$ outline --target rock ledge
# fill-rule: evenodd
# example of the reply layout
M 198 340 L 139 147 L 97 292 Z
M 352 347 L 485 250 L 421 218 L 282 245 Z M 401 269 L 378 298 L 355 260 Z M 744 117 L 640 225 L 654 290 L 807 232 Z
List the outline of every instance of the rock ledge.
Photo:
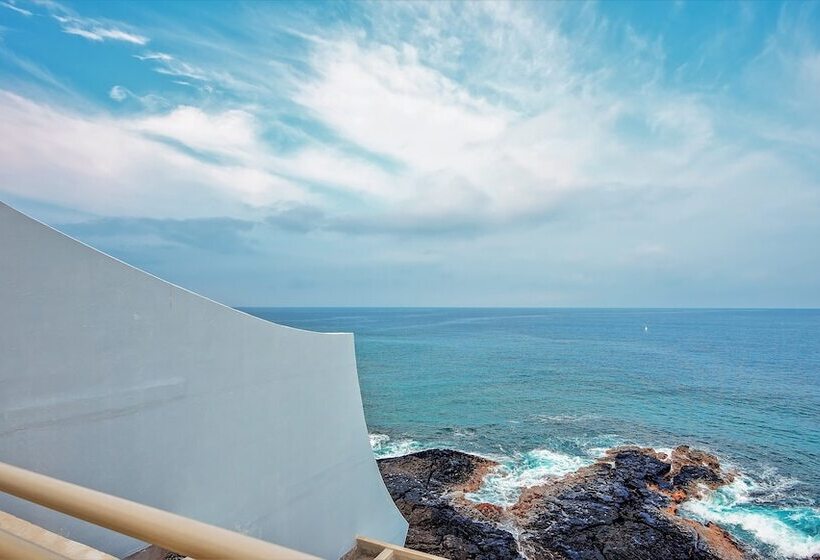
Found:
M 399 457 L 379 460 L 379 468 L 392 497 L 410 525 L 406 546 L 455 560 L 501 560 L 525 558 L 532 560 L 748 560 L 756 557 L 717 525 L 700 523 L 677 515 L 678 504 L 687 499 L 699 497 L 704 488 L 716 488 L 732 481 L 732 474 L 723 471 L 713 455 L 681 445 L 669 456 L 649 448 L 622 447 L 611 450 L 594 464 L 542 485 L 526 489 L 516 504 L 508 508 L 490 504 L 477 504 L 464 498 L 464 493 L 477 490 L 486 473 L 499 465 L 492 460 L 453 450 L 434 449 Z

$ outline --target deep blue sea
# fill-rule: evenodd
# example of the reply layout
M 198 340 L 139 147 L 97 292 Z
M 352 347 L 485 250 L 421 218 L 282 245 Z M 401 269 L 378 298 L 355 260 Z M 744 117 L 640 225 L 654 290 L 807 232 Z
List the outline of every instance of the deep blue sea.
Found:
M 448 447 L 489 456 L 504 464 L 472 498 L 502 504 L 514 503 L 521 489 L 587 465 L 612 445 L 635 444 L 667 449 L 683 443 L 709 450 L 741 474 L 735 483 L 685 507 L 686 515 L 719 523 L 768 557 L 804 557 L 820 553 L 820 310 L 434 309 L 256 309 L 244 310 L 274 322 L 311 330 L 355 332 L 359 375 L 366 416 L 376 456 L 394 455 L 430 447 Z

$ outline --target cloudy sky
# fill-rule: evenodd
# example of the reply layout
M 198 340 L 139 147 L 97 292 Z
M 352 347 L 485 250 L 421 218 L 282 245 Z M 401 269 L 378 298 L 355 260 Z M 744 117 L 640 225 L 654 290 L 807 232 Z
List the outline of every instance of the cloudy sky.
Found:
M 100 249 L 176 283 L 232 305 L 569 306 L 820 306 L 820 3 L 456 3 L 137 3 L 1 0 L 0 5 L 0 199 Z

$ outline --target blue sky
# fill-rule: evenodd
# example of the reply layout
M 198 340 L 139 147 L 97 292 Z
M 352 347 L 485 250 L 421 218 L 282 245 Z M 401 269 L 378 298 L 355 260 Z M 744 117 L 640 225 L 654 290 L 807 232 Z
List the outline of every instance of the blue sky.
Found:
M 1 0 L 0 13 L 0 199 L 96 247 L 176 283 L 232 305 L 577 306 L 820 306 L 820 3 L 713 2 L 619 3 L 363 3 L 69 2 Z

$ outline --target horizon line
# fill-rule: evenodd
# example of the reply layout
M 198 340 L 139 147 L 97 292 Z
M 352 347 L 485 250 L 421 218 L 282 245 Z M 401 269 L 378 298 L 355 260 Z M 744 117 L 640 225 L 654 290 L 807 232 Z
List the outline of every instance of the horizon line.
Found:
M 719 307 L 701 306 L 432 306 L 386 305 L 238 305 L 230 307 L 237 309 L 412 309 L 473 310 L 486 309 L 559 310 L 683 310 L 724 311 L 732 310 L 737 311 L 763 311 L 767 310 L 774 311 L 780 310 L 785 311 L 820 311 L 820 307 L 789 307 L 767 306 L 752 307 L 736 306 Z

